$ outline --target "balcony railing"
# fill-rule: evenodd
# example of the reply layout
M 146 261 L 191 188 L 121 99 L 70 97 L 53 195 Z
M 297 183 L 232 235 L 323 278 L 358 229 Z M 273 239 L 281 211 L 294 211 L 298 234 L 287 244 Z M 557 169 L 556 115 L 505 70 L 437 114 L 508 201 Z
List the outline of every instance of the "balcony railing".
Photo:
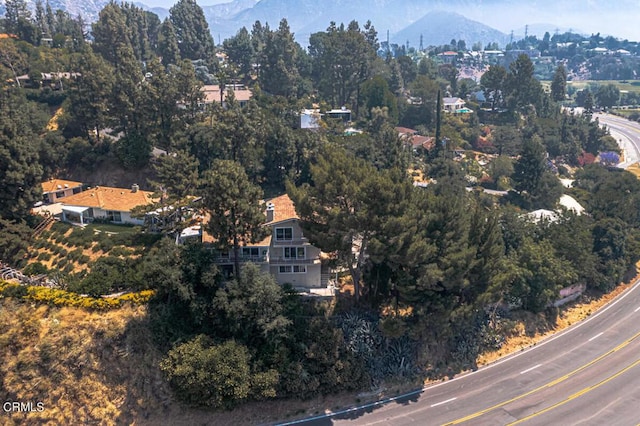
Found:
M 244 256 L 240 255 L 238 259 L 241 263 L 247 262 L 258 263 L 264 263 L 268 261 L 267 255 L 259 256 Z M 222 264 L 230 264 L 235 262 L 235 256 L 231 255 L 229 256 L 215 256 L 214 259 L 215 263 Z
M 272 244 L 275 246 L 299 246 L 304 245 L 309 243 L 308 239 L 304 237 L 288 240 L 277 240 L 274 238 L 272 238 Z
M 291 258 L 279 257 L 271 256 L 268 263 L 277 265 L 282 264 L 320 264 L 321 262 L 319 258 L 308 258 L 304 259 L 296 258 Z

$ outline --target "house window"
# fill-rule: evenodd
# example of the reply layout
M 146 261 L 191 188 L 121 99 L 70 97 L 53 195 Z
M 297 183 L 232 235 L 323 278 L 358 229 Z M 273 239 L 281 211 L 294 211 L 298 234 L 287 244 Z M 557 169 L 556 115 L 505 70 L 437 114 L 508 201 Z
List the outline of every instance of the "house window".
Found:
M 242 256 L 245 257 L 258 257 L 259 255 L 259 251 L 258 247 L 243 247 L 242 250 Z
M 63 198 L 65 195 L 64 191 L 60 191 L 56 192 L 56 198 Z
M 121 212 L 117 211 L 107 211 L 106 214 L 107 220 L 113 222 L 121 222 L 122 220 L 121 216 Z
M 305 259 L 305 248 L 303 247 L 285 247 L 284 250 L 284 258 L 287 259 Z
M 276 241 L 289 241 L 293 239 L 293 232 L 292 228 L 288 227 L 290 228 L 277 228 L 275 229 L 276 233 Z
M 298 273 L 306 273 L 306 266 L 304 265 L 281 265 L 283 266 L 279 266 L 279 273 L 283 274 Z

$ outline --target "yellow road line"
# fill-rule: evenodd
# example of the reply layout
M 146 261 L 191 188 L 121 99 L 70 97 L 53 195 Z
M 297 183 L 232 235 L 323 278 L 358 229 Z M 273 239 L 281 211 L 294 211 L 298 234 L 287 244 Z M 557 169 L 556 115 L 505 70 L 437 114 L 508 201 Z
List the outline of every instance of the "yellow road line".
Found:
M 631 369 L 636 366 L 640 364 L 640 358 L 632 364 L 619 371 L 615 374 L 603 380 L 596 384 L 583 389 L 569 396 L 568 398 L 542 410 L 534 413 L 528 416 L 511 423 L 507 425 L 509 426 L 516 425 L 522 423 L 535 417 L 548 412 L 577 398 L 601 386 L 618 377 Z
M 639 332 L 629 339 L 609 351 L 586 364 L 546 384 L 518 396 L 467 416 L 447 423 L 444 426 L 460 424 L 481 416 L 506 405 L 558 384 L 564 381 L 605 358 L 614 353 L 620 350 L 632 342 L 640 336 Z

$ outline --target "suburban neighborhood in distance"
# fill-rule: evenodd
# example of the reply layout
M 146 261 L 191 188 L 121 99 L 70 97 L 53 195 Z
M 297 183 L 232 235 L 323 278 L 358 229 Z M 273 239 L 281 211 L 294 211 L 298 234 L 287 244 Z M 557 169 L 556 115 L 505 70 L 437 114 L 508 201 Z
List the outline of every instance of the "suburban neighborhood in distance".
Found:
M 420 394 L 431 385 L 465 377 L 592 317 L 637 281 L 640 243 L 640 45 L 625 17 L 639 11 L 632 1 L 609 7 L 560 0 L 535 11 L 526 2 L 478 1 L 424 2 L 385 0 L 373 7 L 357 0 L 328 11 L 306 1 L 242 0 L 212 5 L 189 0 L 166 4 L 5 0 L 0 7 L 0 74 L 0 324 L 0 424 L 290 424 L 294 422 L 378 422 L 375 412 L 398 398 L 420 403 Z M 543 399 L 539 411 L 509 410 L 509 422 L 528 420 L 557 406 Z M 451 412 L 447 421 L 476 419 L 493 409 Z M 499 28 L 495 15 L 511 5 L 513 28 Z M 618 18 L 620 33 L 604 18 L 601 31 L 588 17 L 594 13 Z M 457 400 L 428 401 L 429 409 Z M 561 11 L 567 22 L 554 20 Z

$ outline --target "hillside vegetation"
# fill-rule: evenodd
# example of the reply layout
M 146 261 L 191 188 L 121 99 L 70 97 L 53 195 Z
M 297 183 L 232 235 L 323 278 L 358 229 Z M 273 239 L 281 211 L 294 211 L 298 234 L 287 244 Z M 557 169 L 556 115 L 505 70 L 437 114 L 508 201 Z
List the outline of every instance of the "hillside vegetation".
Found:
M 212 411 L 186 407 L 173 399 L 168 385 L 158 367 L 162 354 L 153 343 L 146 307 L 125 306 L 109 312 L 92 312 L 78 308 L 54 308 L 26 303 L 10 298 L 0 298 L 0 358 L 7 361 L 0 366 L 0 398 L 4 401 L 23 401 L 42 402 L 45 408 L 42 412 L 2 414 L 2 424 L 13 425 L 50 423 L 55 424 L 207 424 L 252 424 L 293 418 L 341 408 L 416 387 L 417 383 L 406 383 L 400 387 L 388 387 L 379 394 L 371 393 L 367 395 L 343 394 L 302 401 L 298 400 L 259 402 L 248 403 L 231 411 Z M 513 332 L 499 351 L 480 354 L 477 365 L 484 365 L 510 353 L 532 345 L 544 338 L 587 317 L 630 286 L 622 285 L 609 295 L 594 300 L 584 299 L 563 309 L 555 325 L 551 324 L 542 316 L 531 315 L 514 322 Z

